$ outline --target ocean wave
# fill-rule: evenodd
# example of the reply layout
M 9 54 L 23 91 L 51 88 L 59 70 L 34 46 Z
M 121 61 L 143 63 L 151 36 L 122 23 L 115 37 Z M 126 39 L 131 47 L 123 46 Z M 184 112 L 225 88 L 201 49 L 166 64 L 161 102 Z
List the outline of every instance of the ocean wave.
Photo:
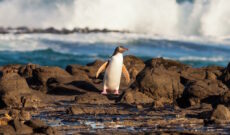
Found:
M 190 36 L 218 38 L 220 39 L 230 35 L 230 23 L 228 19 L 230 14 L 229 6 L 230 2 L 229 0 L 193 0 L 193 2 L 186 0 L 180 0 L 184 2 L 178 2 L 179 0 L 111 0 L 70 0 L 66 1 L 60 0 L 51 1 L 43 0 L 38 0 L 34 1 L 30 0 L 0 0 L 0 25 L 8 27 L 9 26 L 15 27 L 20 26 L 25 26 L 39 28 L 55 27 L 60 29 L 67 28 L 71 29 L 77 27 L 83 28 L 87 27 L 91 28 L 123 30 L 131 31 L 137 33 L 144 33 L 163 36 Z
M 226 59 L 226 58 L 220 56 L 214 57 L 205 57 L 191 56 L 186 56 L 188 57 L 182 57 L 177 59 L 180 61 L 204 61 L 208 62 L 206 61 L 213 62 L 218 62 L 225 61 L 229 61 L 230 59 Z

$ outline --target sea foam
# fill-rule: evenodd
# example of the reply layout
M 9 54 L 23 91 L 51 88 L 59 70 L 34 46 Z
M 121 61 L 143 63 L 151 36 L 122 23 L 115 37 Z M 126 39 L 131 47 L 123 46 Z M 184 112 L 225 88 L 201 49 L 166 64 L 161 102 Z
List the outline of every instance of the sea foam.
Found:
M 138 33 L 145 33 L 166 36 L 199 36 L 220 38 L 229 37 L 230 33 L 230 7 L 229 9 L 230 1 L 228 0 L 194 0 L 194 2 L 184 1 L 179 3 L 175 0 L 100 0 L 68 0 L 64 1 L 60 0 L 51 1 L 43 0 L 2 0 L 0 3 L 0 25 L 5 27 L 10 26 L 14 27 L 21 26 L 43 28 L 52 26 L 58 28 L 70 28 L 79 27 L 100 28 L 104 28 L 120 30 L 127 30 Z

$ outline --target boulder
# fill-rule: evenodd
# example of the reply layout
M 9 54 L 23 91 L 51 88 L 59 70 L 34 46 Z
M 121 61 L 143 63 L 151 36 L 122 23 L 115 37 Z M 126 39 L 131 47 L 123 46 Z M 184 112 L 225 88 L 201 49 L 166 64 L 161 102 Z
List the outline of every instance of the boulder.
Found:
M 58 67 L 38 67 L 40 68 L 36 68 L 33 72 L 33 80 L 37 82 L 36 84 L 38 85 L 37 89 L 41 91 L 46 93 L 46 92 L 50 91 L 49 90 L 47 86 L 48 85 L 47 83 L 48 79 L 52 78 L 59 79 L 59 81 L 66 82 L 66 79 L 68 83 L 69 80 L 72 80 L 72 76 L 69 73 L 62 69 Z
M 0 80 L 0 84 L 1 102 L 2 102 L 1 107 L 4 107 L 4 105 L 10 107 L 18 107 L 22 106 L 22 102 L 21 99 L 23 96 L 24 95 L 32 93 L 25 79 L 16 73 L 12 72 L 7 72 L 9 73 L 4 73 Z
M 131 86 L 133 87 L 137 87 L 141 93 L 142 92 L 156 101 L 161 99 L 165 99 L 165 103 L 172 103 L 178 98 L 182 95 L 184 88 L 180 81 L 180 75 L 178 72 L 183 69 L 187 67 L 182 64 L 169 60 L 165 60 L 161 58 L 157 59 L 153 59 L 146 62 L 146 66 L 137 76 L 136 82 Z
M 225 93 L 228 89 L 222 82 L 214 80 L 209 80 L 205 79 L 207 80 L 201 80 L 193 81 L 189 82 L 184 92 L 184 99 L 186 99 L 189 103 L 190 105 L 194 105 L 199 104 L 202 102 L 213 104 L 213 105 L 218 104 L 219 100 L 219 98 L 218 98 L 221 94 Z
M 220 123 L 218 124 L 225 123 L 230 123 L 230 112 L 228 108 L 223 105 L 218 105 L 216 109 L 214 109 L 211 116 L 211 120 L 215 122 L 216 123 Z

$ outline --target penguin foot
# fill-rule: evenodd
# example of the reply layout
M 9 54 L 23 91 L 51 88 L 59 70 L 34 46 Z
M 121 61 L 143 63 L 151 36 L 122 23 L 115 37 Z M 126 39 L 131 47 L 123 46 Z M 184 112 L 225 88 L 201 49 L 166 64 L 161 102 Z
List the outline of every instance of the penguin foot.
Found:
M 114 94 L 117 95 L 119 95 L 119 91 L 117 90 L 115 90 Z
M 101 92 L 101 94 L 106 95 L 107 93 L 108 92 L 105 91 Z

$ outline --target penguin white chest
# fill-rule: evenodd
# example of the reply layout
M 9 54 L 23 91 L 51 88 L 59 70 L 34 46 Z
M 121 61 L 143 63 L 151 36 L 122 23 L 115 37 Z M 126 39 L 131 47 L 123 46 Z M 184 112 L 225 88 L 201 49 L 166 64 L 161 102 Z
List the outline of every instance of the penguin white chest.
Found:
M 122 72 L 123 60 L 123 55 L 120 53 L 118 53 L 112 57 L 107 68 L 106 69 L 104 79 L 104 87 L 106 87 L 106 89 L 114 90 L 118 90 L 120 85 L 120 81 Z

